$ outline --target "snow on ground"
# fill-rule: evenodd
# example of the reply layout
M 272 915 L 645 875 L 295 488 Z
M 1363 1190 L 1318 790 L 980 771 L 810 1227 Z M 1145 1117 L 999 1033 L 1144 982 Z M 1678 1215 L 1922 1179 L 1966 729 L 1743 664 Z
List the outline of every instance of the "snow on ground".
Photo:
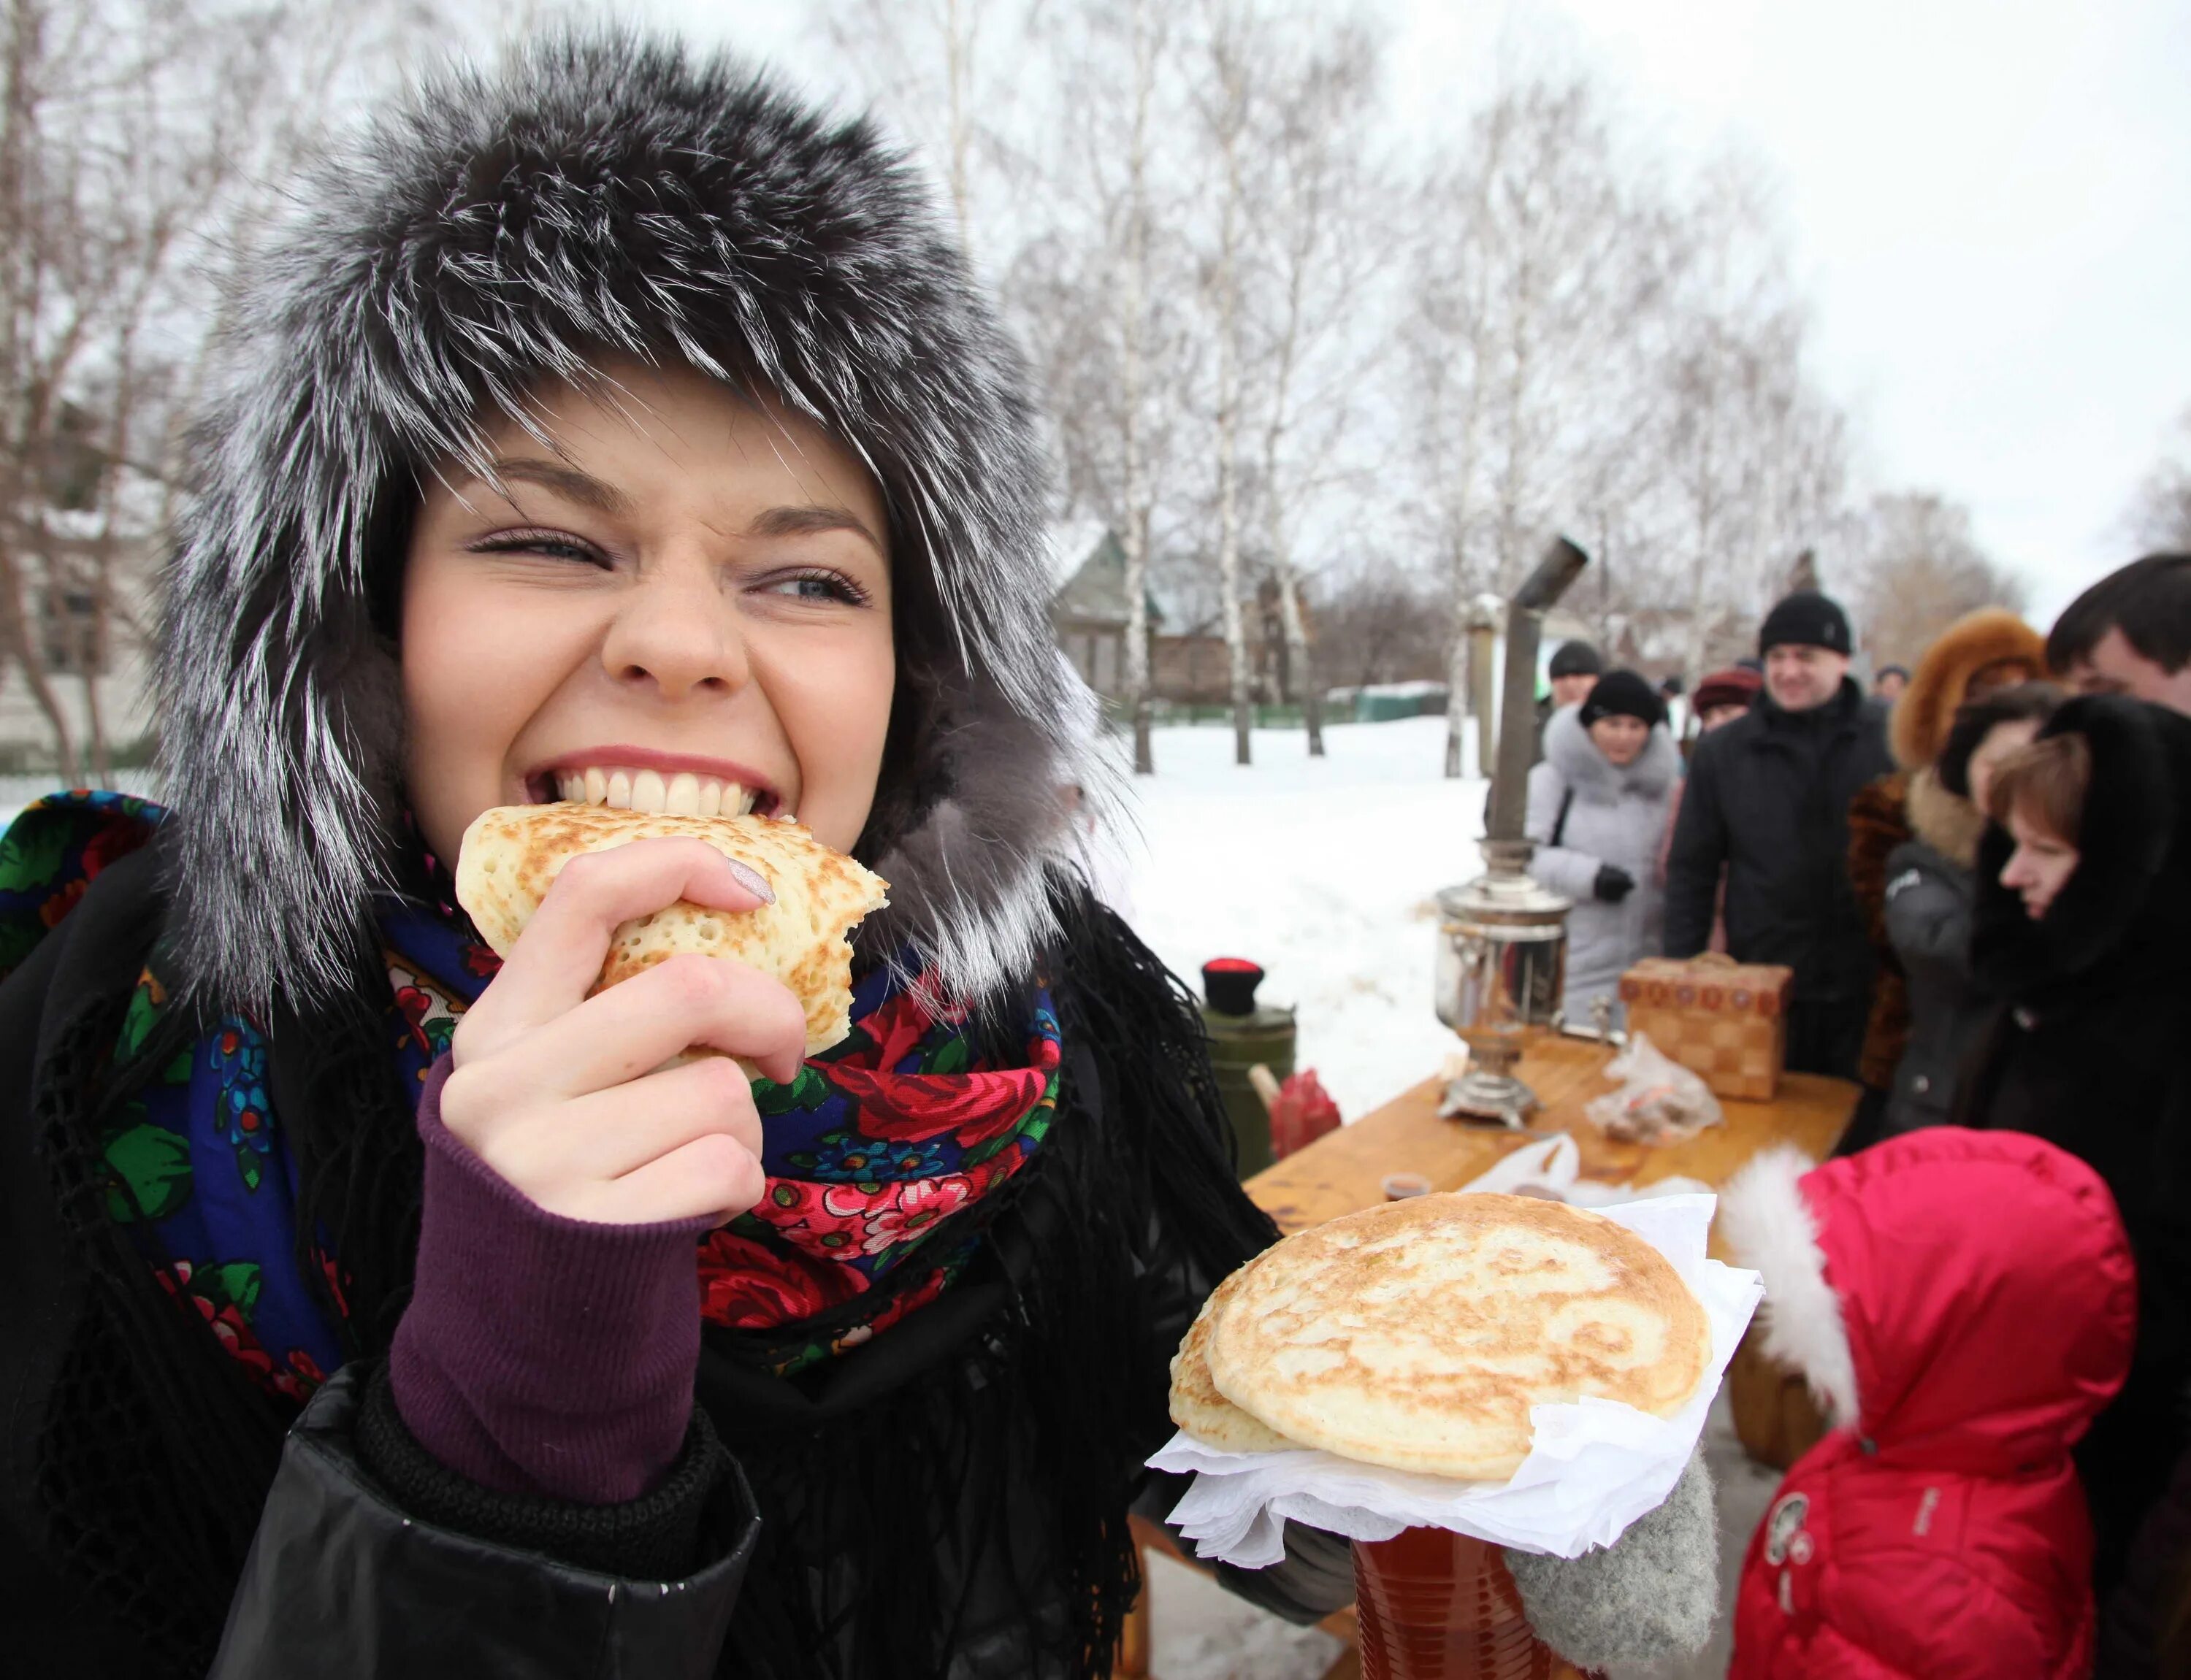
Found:
M 1221 954 L 1249 957 L 1269 972 L 1261 996 L 1298 1009 L 1297 1066 L 1313 1066 L 1350 1121 L 1436 1071 L 1458 1046 L 1432 1011 L 1432 979 L 1437 928 L 1434 892 L 1482 872 L 1477 852 L 1486 783 L 1443 779 L 1444 718 L 1420 718 L 1380 724 L 1329 725 L 1325 759 L 1309 759 L 1300 730 L 1255 730 L 1249 768 L 1234 765 L 1232 730 L 1208 726 L 1159 729 L 1153 735 L 1154 776 L 1131 779 L 1134 832 L 1126 840 L 1128 911 L 1134 925 L 1170 967 L 1198 989 L 1200 964 Z

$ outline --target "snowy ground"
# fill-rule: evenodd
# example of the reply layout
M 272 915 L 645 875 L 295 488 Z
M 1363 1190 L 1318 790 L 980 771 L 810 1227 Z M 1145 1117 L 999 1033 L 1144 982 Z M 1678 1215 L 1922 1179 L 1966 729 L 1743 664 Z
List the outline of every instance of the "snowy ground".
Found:
M 1208 726 L 1158 729 L 1152 742 L 1157 775 L 1132 780 L 1135 823 L 1125 858 L 1130 920 L 1169 966 L 1198 987 L 1201 962 L 1221 955 L 1248 956 L 1269 971 L 1261 997 L 1298 1008 L 1298 1066 L 1313 1066 L 1350 1120 L 1436 1071 L 1457 1046 L 1431 1007 L 1437 889 L 1477 876 L 1485 783 L 1442 778 L 1445 723 L 1442 718 L 1328 727 L 1326 758 L 1309 759 L 1300 730 L 1257 730 L 1250 768 L 1233 764 L 1232 730 Z

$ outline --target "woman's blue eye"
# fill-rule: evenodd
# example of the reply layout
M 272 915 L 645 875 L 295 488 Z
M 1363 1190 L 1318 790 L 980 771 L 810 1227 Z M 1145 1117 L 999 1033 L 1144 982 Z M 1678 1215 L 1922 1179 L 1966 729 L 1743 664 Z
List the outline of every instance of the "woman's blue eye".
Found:
M 834 572 L 818 571 L 772 581 L 764 587 L 764 592 L 788 595 L 800 600 L 862 604 L 868 597 L 854 582 Z

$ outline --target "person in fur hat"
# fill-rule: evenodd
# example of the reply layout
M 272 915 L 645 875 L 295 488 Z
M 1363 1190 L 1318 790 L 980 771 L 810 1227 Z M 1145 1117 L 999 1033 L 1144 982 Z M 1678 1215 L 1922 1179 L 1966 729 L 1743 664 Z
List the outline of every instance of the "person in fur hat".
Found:
M 1972 981 L 1970 945 L 1977 845 L 1983 827 L 1994 770 L 2005 758 L 2031 741 L 2063 696 L 2049 684 L 2027 682 L 1963 705 L 1934 764 L 1911 775 L 1905 807 L 1915 837 L 1895 849 L 1888 860 L 1883 921 L 1905 990 L 1908 1023 L 1904 1051 L 1896 1067 L 1883 1121 L 1887 1136 L 1947 1121 L 1953 1112 L 1962 1064 L 1991 1015 L 1991 1003 Z
M 1880 1136 L 1910 1030 L 1904 970 L 1885 920 L 1889 858 L 1919 833 L 1913 805 L 1926 809 L 1944 855 L 1969 852 L 1985 819 L 1979 809 L 1941 800 L 1936 765 L 1960 707 L 1999 690 L 2040 678 L 2046 673 L 2045 644 L 2038 632 L 2006 608 L 1983 608 L 1956 620 L 1925 650 L 1908 689 L 1889 713 L 1887 734 L 1896 767 L 1861 787 L 1849 804 L 1848 875 L 1878 962 L 1858 1076 L 1866 1092 L 1841 1146 L 1846 1153 Z
M 1665 703 L 1648 681 L 1632 671 L 1616 669 L 1597 679 L 1583 701 L 1555 712 L 1545 730 L 1545 758 L 1528 773 L 1526 832 L 1538 845 L 1528 869 L 1539 883 L 1575 901 L 1568 917 L 1568 951 L 1563 1007 L 1571 1019 L 1585 1019 L 1591 1002 L 1616 994 L 1620 976 L 1635 961 L 1659 951 L 1663 925 L 1663 888 L 1657 853 L 1680 780 L 1680 758 L 1666 728 Z
M 1737 1175 L 1722 1200 L 1718 1226 L 1737 1261 L 1763 1274 L 1762 1346 L 1768 1359 L 1803 1376 L 1827 1417 L 1829 1433 L 1792 1466 L 1748 1547 L 1737 1595 L 1731 1680 L 1936 1680 L 1952 1676 L 2072 1680 L 2091 1672 L 2095 1645 L 2091 1528 L 2071 1449 L 2125 1378 L 2135 1328 L 2137 1280 L 2122 1223 L 2099 1175 L 2067 1153 L 2033 1137 L 1936 1127 L 1816 1167 L 1793 1149 L 1768 1152 Z
M 24 1671 L 84 1677 L 376 1675 L 1008 1677 L 1105 1674 L 1139 1578 L 1129 1511 L 1168 1513 L 1181 1488 L 1141 1468 L 1168 1434 L 1166 1363 L 1213 1285 L 1276 1236 L 1242 1191 L 1192 1000 L 1084 880 L 1067 790 L 1101 795 L 1090 701 L 1053 647 L 1039 435 L 1024 372 L 910 167 L 863 122 L 828 119 L 733 63 L 625 36 L 555 35 L 493 74 L 445 73 L 298 190 L 298 216 L 256 266 L 166 585 L 159 663 L 167 809 L 107 793 L 36 803 L 0 843 L 0 1627 Z M 448 865 L 483 808 L 560 799 L 659 809 L 707 795 L 803 822 L 888 877 L 891 904 L 858 930 L 851 1038 L 808 1062 L 797 1000 L 741 963 L 683 957 L 589 997 L 614 928 L 682 899 L 738 913 L 769 888 L 697 841 L 646 840 L 573 863 L 503 962 L 453 905 Z M 1300 1620 L 1351 1596 L 1346 1543 L 1294 1524 L 1284 1562 L 1225 1583 Z M 1600 1559 L 1601 1601 L 1650 1625 L 1675 1587 L 1652 1537 L 1709 1519 L 1694 1497 Z
M 2096 1578 L 2107 1604 L 2141 1520 L 2188 1444 L 2183 1396 L 2191 1377 L 2191 1068 L 2182 1052 L 2191 1025 L 2191 979 L 2182 962 L 2191 925 L 2191 718 L 2160 707 L 2109 695 L 2074 698 L 2056 711 L 2034 740 L 1995 768 L 1988 805 L 1994 820 L 1980 843 L 1972 946 L 1973 980 L 2000 1002 L 1972 1058 L 1955 1116 L 1961 1124 L 2040 1135 L 2089 1162 L 2112 1189 L 2140 1268 L 2138 1343 L 2129 1381 L 2079 1449 L 2097 1532 Z

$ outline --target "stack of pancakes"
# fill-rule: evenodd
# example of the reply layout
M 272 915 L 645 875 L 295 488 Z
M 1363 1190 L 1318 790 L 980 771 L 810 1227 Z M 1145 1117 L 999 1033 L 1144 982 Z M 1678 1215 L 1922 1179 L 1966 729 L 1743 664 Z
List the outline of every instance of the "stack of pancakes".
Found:
M 1317 1448 L 1357 1461 L 1455 1479 L 1505 1480 L 1530 1450 L 1532 1405 L 1596 1396 L 1669 1417 L 1691 1399 L 1711 1356 L 1711 1332 L 1704 1311 L 1665 1257 L 1636 1234 L 1595 1213 L 1533 1198 L 1474 1193 L 1423 1196 L 1347 1216 L 1282 1241 L 1225 1280 L 1209 1299 L 1172 1362 L 1171 1417 L 1190 1437 L 1233 1453 Z

